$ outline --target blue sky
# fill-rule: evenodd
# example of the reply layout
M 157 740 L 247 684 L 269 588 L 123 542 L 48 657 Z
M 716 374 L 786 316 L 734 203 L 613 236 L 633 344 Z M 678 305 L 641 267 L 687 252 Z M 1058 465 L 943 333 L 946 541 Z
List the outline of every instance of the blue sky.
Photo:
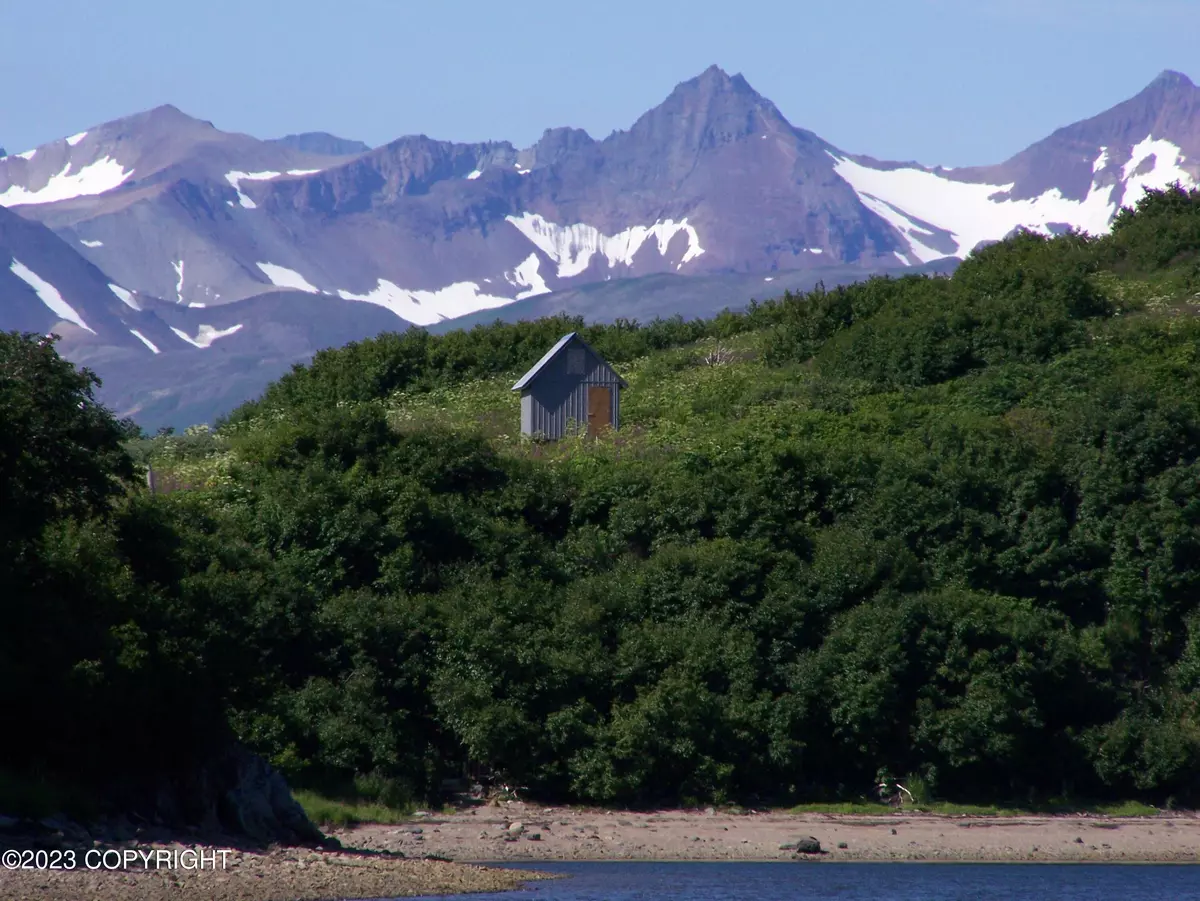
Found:
M 792 121 L 845 149 L 884 158 L 957 166 L 997 162 L 1065 124 L 1092 115 L 1136 93 L 1162 69 L 1177 69 L 1200 82 L 1200 48 L 1194 33 L 1198 0 L 783 0 L 660 0 L 540 3 L 509 0 L 114 0 L 0 0 L 0 78 L 6 89 L 0 122 L 0 145 L 15 153 L 114 118 L 168 102 L 223 129 L 267 137 L 319 129 L 377 145 L 413 132 L 451 140 L 507 139 L 525 147 L 552 125 L 583 126 L 596 138 L 629 126 L 637 116 L 712 63 L 742 74 Z

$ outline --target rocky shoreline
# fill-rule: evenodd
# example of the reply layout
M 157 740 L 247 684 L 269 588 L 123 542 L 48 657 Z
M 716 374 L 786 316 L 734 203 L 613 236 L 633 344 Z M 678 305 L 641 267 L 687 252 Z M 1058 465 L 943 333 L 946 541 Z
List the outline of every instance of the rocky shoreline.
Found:
M 344 846 L 311 823 L 282 778 L 262 758 L 233 745 L 202 768 L 122 804 L 127 813 L 76 820 L 61 815 L 43 818 L 22 818 L 0 814 L 0 901 L 324 901 L 500 891 L 543 877 L 537 874 L 453 863 L 426 852 Z
M 121 870 L 0 870 L 0 897 L 7 901 L 226 901 L 338 901 L 342 899 L 375 899 L 422 895 L 505 891 L 543 877 L 539 874 L 430 860 L 415 860 L 392 854 L 367 854 L 348 851 L 316 851 L 301 849 L 280 849 L 258 853 L 229 848 L 222 865 L 202 870 L 168 866 L 148 869 L 138 866 Z
M 232 837 L 172 838 L 168 828 L 148 824 L 139 826 L 124 817 L 90 828 L 60 817 L 34 821 L 0 816 L 0 900 L 7 901 L 313 901 L 504 891 L 544 875 L 457 863 L 402 851 L 345 847 L 336 839 L 324 839 L 321 845 L 250 847 Z
M 625 812 L 509 804 L 474 807 L 450 814 L 423 813 L 400 825 L 365 825 L 336 831 L 322 846 L 250 848 L 232 841 L 168 839 L 160 827 L 119 822 L 103 836 L 62 820 L 22 821 L 0 817 L 0 850 L 75 852 L 74 869 L 21 868 L 0 870 L 0 900 L 13 901 L 323 901 L 505 891 L 547 876 L 527 870 L 504 869 L 506 863 L 582 860 L 774 861 L 1145 862 L 1200 863 L 1200 817 L 1192 813 L 1123 818 L 1087 816 L 958 817 L 903 813 L 879 816 L 703 811 Z M 128 865 L 114 868 L 79 865 L 86 852 L 132 855 Z M 195 866 L 195 854 L 203 854 L 209 865 Z
M 335 833 L 343 841 L 358 847 L 407 853 L 436 854 L 462 861 L 495 862 L 576 860 L 819 861 L 1106 862 L 1200 862 L 1200 817 L 1192 813 L 1114 818 L 1085 815 L 992 817 L 929 815 L 899 812 L 880 816 L 703 811 L 632 812 L 554 808 L 516 803 L 472 808 L 448 816 L 428 815 L 402 825 L 357 827 Z

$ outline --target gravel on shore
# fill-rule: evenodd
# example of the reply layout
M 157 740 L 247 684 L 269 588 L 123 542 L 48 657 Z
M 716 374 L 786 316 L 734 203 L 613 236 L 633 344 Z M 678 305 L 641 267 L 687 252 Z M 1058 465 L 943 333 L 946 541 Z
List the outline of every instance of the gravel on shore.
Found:
M 1084 815 L 995 817 L 943 816 L 901 812 L 880 816 L 702 811 L 634 812 L 545 807 L 513 803 L 469 808 L 452 814 L 424 814 L 405 824 L 360 826 L 336 831 L 342 851 L 283 847 L 261 853 L 228 849 L 223 864 L 198 870 L 185 868 L 53 871 L 0 869 L 0 901 L 331 901 L 504 891 L 547 876 L 532 871 L 503 869 L 505 862 L 549 862 L 569 860 L 716 860 L 1066 862 L 1200 862 L 1200 815 L 1168 812 L 1156 817 L 1110 818 Z M 471 865 L 459 861 L 494 861 L 498 867 Z M 210 861 L 217 846 L 202 846 Z M 139 848 L 156 849 L 160 843 L 139 843 Z
M 1159 816 L 1116 818 L 1087 815 L 994 817 L 933 815 L 909 812 L 874 815 L 793 814 L 776 811 L 731 813 L 713 810 L 639 812 L 545 807 L 514 802 L 498 806 L 479 806 L 448 815 L 427 815 L 407 824 L 363 826 L 335 833 L 344 843 L 364 848 L 446 856 L 461 861 L 652 860 L 966 861 L 985 862 L 1200 862 L 1200 817 L 1192 813 L 1165 813 Z M 819 844 L 820 851 L 806 854 L 795 847 L 811 838 Z
M 406 859 L 394 854 L 362 854 L 302 849 L 281 849 L 260 853 L 229 850 L 224 864 L 202 870 L 181 868 L 108 870 L 0 870 L 0 898 L 4 901 L 255 901 L 338 901 L 342 899 L 375 899 L 405 896 L 503 891 L 519 887 L 522 883 L 542 878 L 541 874 L 422 859 Z

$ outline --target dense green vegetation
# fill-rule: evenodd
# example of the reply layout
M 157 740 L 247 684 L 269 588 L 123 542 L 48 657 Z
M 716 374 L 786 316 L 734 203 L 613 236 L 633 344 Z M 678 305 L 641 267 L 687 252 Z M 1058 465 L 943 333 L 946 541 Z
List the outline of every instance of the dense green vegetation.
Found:
M 0 808 L 9 813 L 88 801 L 116 790 L 136 800 L 158 780 L 195 765 L 223 740 L 228 697 L 214 640 L 221 630 L 205 621 L 219 609 L 211 607 L 203 586 L 189 585 L 187 574 L 205 565 L 180 558 L 177 514 L 147 496 L 128 490 L 136 470 L 122 443 L 134 432 L 93 401 L 95 378 L 59 358 L 48 338 L 0 333 L 0 705 L 6 726 L 0 748 Z
M 31 726 L 1 750 L 0 766 L 70 773 L 85 742 L 97 773 L 119 761 L 173 760 L 227 730 L 277 763 L 297 785 L 400 807 L 474 763 L 546 800 L 621 803 L 853 801 L 869 793 L 882 771 L 900 776 L 930 800 L 1023 804 L 1133 798 L 1156 804 L 1200 804 L 1200 238 L 1200 192 L 1153 192 L 1106 237 L 1019 235 L 972 255 L 951 278 L 884 279 L 772 301 L 709 321 L 583 327 L 569 320 L 486 327 L 436 338 L 415 330 L 322 353 L 211 430 L 133 440 L 89 401 L 87 384 L 37 339 L 7 336 L 0 345 L 3 578 L 18 589 L 4 595 L 0 689 Z M 511 380 L 574 327 L 628 378 L 620 435 L 539 445 L 519 438 Z M 148 461 L 192 489 L 150 498 L 131 474 Z

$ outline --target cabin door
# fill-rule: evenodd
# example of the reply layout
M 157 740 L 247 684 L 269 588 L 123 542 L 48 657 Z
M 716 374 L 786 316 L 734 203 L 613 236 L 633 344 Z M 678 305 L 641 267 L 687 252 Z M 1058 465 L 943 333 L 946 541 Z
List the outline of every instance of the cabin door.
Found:
M 588 419 L 587 432 L 589 436 L 594 437 L 611 427 L 612 417 L 612 388 L 599 386 L 588 386 Z

